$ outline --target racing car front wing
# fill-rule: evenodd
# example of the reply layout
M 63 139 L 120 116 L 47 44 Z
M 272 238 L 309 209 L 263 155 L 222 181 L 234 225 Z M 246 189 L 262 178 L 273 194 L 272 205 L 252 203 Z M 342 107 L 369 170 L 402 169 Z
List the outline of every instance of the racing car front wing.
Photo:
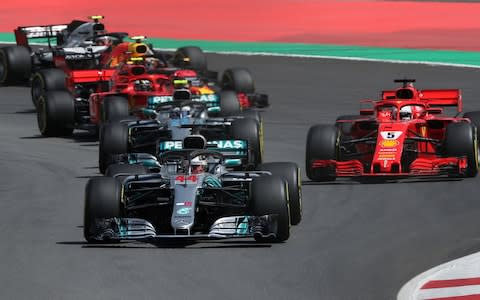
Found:
M 202 240 L 211 239 L 245 238 L 254 237 L 273 238 L 277 235 L 277 215 L 264 215 L 262 216 L 237 216 L 223 217 L 215 221 L 206 234 L 199 234 L 186 231 L 175 234 L 158 234 L 152 224 L 144 219 L 134 218 L 119 218 L 95 219 L 95 225 L 90 233 L 90 240 L 99 241 L 132 240 L 160 239 L 165 238 Z
M 409 165 L 409 172 L 402 172 L 399 166 L 390 170 L 390 172 L 377 172 L 374 164 L 370 170 L 365 170 L 364 164 L 358 160 L 341 161 L 331 160 L 316 160 L 312 162 L 312 169 L 326 169 L 331 171 L 331 176 L 344 177 L 371 176 L 428 176 L 451 175 L 462 175 L 466 174 L 467 166 L 467 159 L 464 157 L 447 157 L 443 158 L 434 158 L 430 159 L 424 158 L 417 158 Z

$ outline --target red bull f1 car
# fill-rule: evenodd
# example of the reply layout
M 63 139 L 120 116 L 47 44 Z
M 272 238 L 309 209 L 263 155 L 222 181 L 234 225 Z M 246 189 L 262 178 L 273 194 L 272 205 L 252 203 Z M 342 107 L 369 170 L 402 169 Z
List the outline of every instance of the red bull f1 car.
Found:
M 365 177 L 370 176 L 385 177 L 433 176 L 444 175 L 463 177 L 475 177 L 478 172 L 478 143 L 477 126 L 480 119 L 480 112 L 471 112 L 464 114 L 463 118 L 457 116 L 462 110 L 461 91 L 456 89 L 420 90 L 413 86 L 414 79 L 394 80 L 403 86 L 394 90 L 386 90 L 381 93 L 381 100 L 365 100 L 361 102 L 371 104 L 371 108 L 360 110 L 360 114 L 339 117 L 334 125 L 315 125 L 308 131 L 306 150 L 306 166 L 307 176 L 314 181 L 329 181 L 339 177 Z M 444 109 L 455 108 L 455 116 L 444 115 Z

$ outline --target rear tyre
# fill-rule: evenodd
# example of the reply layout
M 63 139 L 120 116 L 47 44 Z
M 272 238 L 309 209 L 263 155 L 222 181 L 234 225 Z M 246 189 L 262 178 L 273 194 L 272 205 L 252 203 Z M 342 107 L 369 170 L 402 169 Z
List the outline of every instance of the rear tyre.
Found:
M 248 143 L 248 167 L 254 168 L 263 161 L 263 137 L 260 126 L 257 121 L 253 119 L 246 118 L 244 119 L 237 119 L 232 122 L 230 127 L 231 135 L 232 139 L 246 140 Z
M 315 160 L 336 160 L 337 156 L 337 147 L 339 134 L 338 133 L 338 129 L 333 125 L 316 125 L 310 128 L 307 136 L 306 153 L 306 169 L 307 177 L 314 181 L 332 181 L 336 179 L 335 174 L 336 170 L 328 167 L 322 168 L 313 168 L 312 165 Z
M 103 107 L 102 120 L 104 122 L 114 121 L 118 121 L 129 118 L 129 108 L 128 101 L 125 97 L 119 96 L 107 96 L 104 100 L 102 106 Z
M 127 124 L 114 122 L 115 123 L 107 123 L 102 125 L 100 130 L 99 143 L 99 171 L 104 174 L 109 165 L 113 164 L 118 162 L 118 158 L 119 156 L 128 152 L 128 128 Z
M 31 86 L 31 94 L 33 103 L 35 107 L 38 107 L 38 102 L 40 96 L 45 94 L 46 91 L 61 90 L 66 90 L 66 75 L 61 69 L 42 69 L 34 73 L 32 77 Z
M 288 183 L 288 191 L 290 210 L 290 222 L 292 225 L 296 225 L 300 223 L 302 216 L 302 204 L 301 181 L 300 170 L 298 166 L 294 163 L 288 162 L 274 162 L 272 163 L 264 163 L 259 166 L 259 170 L 271 172 L 273 176 L 274 175 L 279 176 Z
M 90 179 L 87 183 L 85 193 L 84 222 L 84 237 L 89 242 L 97 242 L 94 237 L 96 229 L 95 220 L 99 218 L 108 218 L 121 217 L 124 215 L 121 203 L 122 186 L 119 180 L 109 177 L 98 177 Z
M 220 115 L 226 117 L 231 116 L 240 115 L 241 110 L 239 101 L 237 95 L 237 93 L 233 91 L 221 91 L 220 96 Z
M 31 72 L 32 67 L 32 63 L 29 49 L 23 46 L 9 46 L 7 47 L 0 48 L 0 83 L 5 84 L 24 83 L 28 82 Z
M 73 100 L 70 94 L 65 91 L 47 91 L 44 95 L 40 96 L 37 111 L 37 115 L 38 127 L 42 135 L 47 137 L 64 136 L 72 135 L 73 130 L 75 109 Z
M 253 78 L 249 70 L 245 68 L 232 68 L 228 69 L 223 73 L 221 83 L 223 89 L 229 90 L 233 90 L 240 93 L 252 93 L 255 91 Z
M 194 46 L 188 46 L 182 47 L 177 49 L 174 55 L 173 61 L 174 65 L 180 68 L 188 69 L 192 69 L 201 72 L 205 72 L 207 69 L 207 59 L 201 48 Z
M 467 170 L 465 176 L 468 177 L 475 177 L 478 172 L 478 147 L 477 128 L 471 124 L 467 123 L 449 123 L 446 129 L 444 147 L 446 156 L 449 157 L 467 156 Z
M 251 194 L 250 205 L 252 214 L 258 216 L 270 214 L 277 215 L 277 236 L 274 238 L 269 238 L 255 237 L 256 240 L 260 242 L 282 242 L 288 240 L 290 232 L 290 219 L 289 215 L 290 211 L 289 207 L 287 187 L 286 183 L 281 177 L 273 175 L 274 176 L 262 176 L 254 179 L 251 186 Z

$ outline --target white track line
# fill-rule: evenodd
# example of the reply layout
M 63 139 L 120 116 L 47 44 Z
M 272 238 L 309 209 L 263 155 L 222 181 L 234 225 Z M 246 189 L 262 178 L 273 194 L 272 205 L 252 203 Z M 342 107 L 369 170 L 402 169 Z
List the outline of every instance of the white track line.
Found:
M 231 51 L 212 51 L 204 50 L 205 53 L 211 53 L 227 55 L 257 56 L 287 57 L 300 58 L 328 59 L 355 61 L 379 62 L 380 63 L 409 64 L 419 64 L 431 66 L 451 67 L 480 69 L 480 66 L 464 64 L 447 63 L 426 61 L 411 61 L 388 59 L 363 58 L 361 57 L 337 56 L 315 55 L 293 54 L 276 53 L 264 52 L 253 52 Z M 175 51 L 177 48 L 155 48 L 159 50 L 170 51 Z M 0 41 L 0 43 L 5 44 L 15 44 L 15 42 L 4 42 Z M 32 45 L 47 45 L 42 43 L 32 43 Z

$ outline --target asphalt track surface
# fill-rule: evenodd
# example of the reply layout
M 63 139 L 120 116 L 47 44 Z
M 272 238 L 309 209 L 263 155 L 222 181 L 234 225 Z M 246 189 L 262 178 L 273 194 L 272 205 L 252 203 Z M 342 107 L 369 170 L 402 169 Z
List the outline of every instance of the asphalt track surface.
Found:
M 197 243 L 188 245 L 127 243 L 116 245 L 88 245 L 83 241 L 82 227 L 84 186 L 89 177 L 97 176 L 97 141 L 78 131 L 73 138 L 43 138 L 39 136 L 28 88 L 3 86 L 0 90 L 0 233 L 1 299 L 153 299 L 394 299 L 401 286 L 412 277 L 436 265 L 478 251 L 480 247 L 478 223 L 480 213 L 479 188 L 480 178 L 460 180 L 415 180 L 387 183 L 361 183 L 350 180 L 341 180 L 328 184 L 318 184 L 304 181 L 303 192 L 304 213 L 302 222 L 291 230 L 291 237 L 286 243 L 273 245 L 234 241 Z M 270 93 L 272 106 L 265 114 L 266 161 L 296 161 L 303 169 L 306 133 L 310 125 L 317 123 L 332 123 L 338 115 L 354 113 L 358 109 L 357 100 L 377 96 L 381 89 L 393 87 L 393 78 L 415 77 L 420 88 L 462 88 L 465 110 L 480 110 L 479 87 L 480 70 L 455 68 L 298 58 L 260 57 L 209 55 L 210 67 L 221 70 L 233 65 L 250 67 L 256 79 L 257 90 Z

